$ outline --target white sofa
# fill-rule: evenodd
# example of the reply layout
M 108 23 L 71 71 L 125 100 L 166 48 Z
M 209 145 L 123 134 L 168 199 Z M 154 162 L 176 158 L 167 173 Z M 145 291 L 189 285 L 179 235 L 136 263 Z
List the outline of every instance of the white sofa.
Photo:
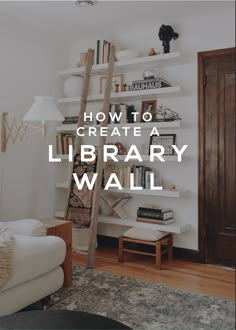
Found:
M 22 220 L 3 222 L 14 234 L 15 241 L 13 261 L 13 267 L 10 279 L 0 290 L 0 316 L 6 315 L 16 312 L 25 307 L 37 301 L 38 301 L 55 292 L 63 286 L 64 274 L 60 266 L 64 260 L 66 252 L 66 246 L 63 240 L 54 236 L 46 236 L 46 231 L 40 221 L 31 219 L 26 219 Z

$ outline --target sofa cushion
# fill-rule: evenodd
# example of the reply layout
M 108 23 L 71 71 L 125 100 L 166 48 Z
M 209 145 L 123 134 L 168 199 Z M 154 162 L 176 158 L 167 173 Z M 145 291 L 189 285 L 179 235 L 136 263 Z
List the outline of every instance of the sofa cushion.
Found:
M 66 246 L 64 241 L 58 237 L 54 236 L 36 237 L 27 236 L 19 235 L 15 235 L 15 245 L 13 255 L 12 274 L 5 286 L 0 290 L 0 292 L 18 285 L 33 279 L 54 269 L 63 263 L 65 257 L 66 251 Z
M 46 229 L 40 221 L 35 219 L 20 219 L 22 220 L 7 221 L 3 222 L 5 226 L 11 230 L 14 234 L 20 235 L 39 236 L 46 236 Z
M 128 238 L 146 241 L 157 241 L 166 236 L 170 233 L 166 232 L 164 232 L 156 230 L 148 229 L 134 227 L 129 229 L 123 234 L 123 236 Z

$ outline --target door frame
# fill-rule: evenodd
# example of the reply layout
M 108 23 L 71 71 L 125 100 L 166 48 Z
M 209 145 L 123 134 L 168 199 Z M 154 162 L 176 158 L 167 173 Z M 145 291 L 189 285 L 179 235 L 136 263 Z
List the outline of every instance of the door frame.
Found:
M 204 102 L 204 64 L 205 60 L 211 57 L 215 57 L 235 53 L 235 48 L 234 47 L 230 48 L 220 49 L 208 51 L 198 52 L 198 240 L 199 258 L 201 262 L 206 262 L 207 252 L 207 246 L 205 238 L 206 230 L 205 226 L 206 224 L 206 216 L 204 199 L 205 195 L 205 189 L 204 182 L 205 174 L 204 153 L 205 155 L 204 140 L 205 133 L 204 116 L 205 111 Z

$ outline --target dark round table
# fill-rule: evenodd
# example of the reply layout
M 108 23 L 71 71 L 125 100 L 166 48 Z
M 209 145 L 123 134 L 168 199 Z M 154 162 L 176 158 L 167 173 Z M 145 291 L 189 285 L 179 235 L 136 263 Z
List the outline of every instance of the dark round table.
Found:
M 103 316 L 93 314 L 89 313 L 76 311 L 61 310 L 59 311 L 34 311 L 22 312 L 6 316 L 0 317 L 0 329 L 66 329 L 97 329 L 95 330 L 104 329 L 132 329 L 121 323 Z

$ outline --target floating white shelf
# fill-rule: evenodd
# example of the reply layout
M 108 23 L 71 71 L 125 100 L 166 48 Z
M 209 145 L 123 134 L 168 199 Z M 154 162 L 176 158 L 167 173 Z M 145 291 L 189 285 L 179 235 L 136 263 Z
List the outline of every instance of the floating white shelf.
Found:
M 131 101 L 144 100 L 157 96 L 160 97 L 165 97 L 165 96 L 169 97 L 177 94 L 181 92 L 181 87 L 179 86 L 171 86 L 173 87 L 168 87 L 152 89 L 148 90 L 136 91 L 131 91 L 116 93 L 111 93 L 110 101 L 117 102 Z M 73 97 L 69 98 L 61 98 L 56 101 L 61 104 L 64 103 L 71 103 L 80 102 L 81 98 L 79 97 Z M 101 93 L 97 95 L 92 95 L 88 96 L 88 102 L 99 102 L 103 101 L 104 97 Z
M 111 188 L 107 190 L 102 190 L 105 192 L 124 193 L 129 194 L 142 195 L 166 197 L 172 197 L 177 198 L 184 197 L 188 196 L 189 192 L 187 191 L 172 191 L 164 189 L 162 190 L 151 190 L 147 189 L 137 190 L 132 190 L 128 188 L 124 188 L 121 190 L 116 189 L 118 188 Z M 56 188 L 67 189 L 69 188 L 69 183 L 67 182 L 57 182 L 56 184 Z
M 178 160 L 178 156 L 174 155 L 173 156 L 171 155 L 166 155 L 168 156 L 163 156 L 163 158 L 164 158 L 166 162 L 177 162 Z M 150 161 L 150 156 L 146 155 L 141 155 L 142 160 L 147 162 Z M 117 155 L 116 158 L 121 161 L 123 161 L 124 160 L 126 156 L 124 155 Z M 155 162 L 160 162 L 159 160 L 155 160 Z M 183 156 L 182 159 L 184 159 Z M 132 161 L 134 161 L 133 159 Z
M 106 192 L 123 193 L 140 195 L 157 196 L 169 197 L 173 197 L 177 198 L 184 197 L 188 196 L 189 192 L 187 191 L 173 191 L 162 189 L 164 190 L 150 190 L 146 189 L 138 190 L 132 190 L 128 188 L 124 188 L 121 190 L 116 189 L 118 188 L 111 188 L 108 190 L 106 190 Z
M 166 162 L 176 162 L 178 161 L 178 157 L 174 155 L 173 156 L 169 155 L 171 156 L 163 156 L 163 158 L 164 158 Z M 57 153 L 56 158 L 60 158 L 62 160 L 68 160 L 69 156 L 66 154 L 58 154 Z M 124 161 L 124 160 L 126 156 L 124 155 L 117 155 L 116 158 L 120 161 Z M 141 155 L 142 160 L 145 161 L 149 161 L 149 156 L 147 155 Z M 184 158 L 182 157 L 182 159 L 186 159 Z
M 130 128 L 137 127 L 141 127 L 141 129 L 152 129 L 153 127 L 166 129 L 171 128 L 179 128 L 181 125 L 181 120 L 175 120 L 177 121 L 163 122 L 137 123 L 117 124 L 112 124 L 108 125 L 108 129 L 111 130 L 116 127 L 118 128 L 127 127 L 132 127 Z M 77 124 L 64 124 L 57 127 L 57 132 L 75 132 L 77 128 Z M 98 125 L 90 125 L 97 128 L 101 127 Z
M 99 216 L 99 220 L 98 218 L 99 223 L 111 224 L 115 225 L 119 225 L 131 227 L 136 227 L 150 229 L 157 230 L 174 233 L 182 233 L 190 229 L 192 227 L 188 224 L 184 224 L 174 223 L 166 225 L 161 225 L 148 223 L 136 222 L 135 219 L 123 219 L 111 217 L 101 216 Z
M 150 56 L 142 57 L 115 62 L 114 73 L 117 72 L 121 73 L 126 72 L 137 71 L 141 71 L 145 69 L 162 66 L 175 65 L 181 63 L 180 58 L 180 52 L 172 52 L 172 53 L 156 55 L 157 56 Z M 61 70 L 58 73 L 59 76 L 67 77 L 73 75 L 84 76 L 85 72 L 85 67 L 78 68 L 72 68 Z M 105 74 L 108 66 L 107 64 L 102 64 L 98 65 L 92 65 L 92 74 Z

